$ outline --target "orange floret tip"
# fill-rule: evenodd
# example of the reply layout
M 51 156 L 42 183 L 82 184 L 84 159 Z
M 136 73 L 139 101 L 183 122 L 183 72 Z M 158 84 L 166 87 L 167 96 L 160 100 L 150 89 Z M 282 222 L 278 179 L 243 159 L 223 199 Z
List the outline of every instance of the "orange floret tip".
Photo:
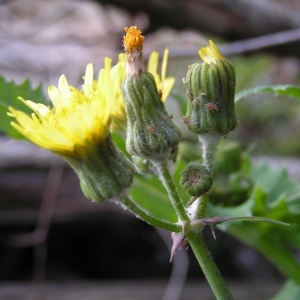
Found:
M 144 38 L 145 38 L 142 34 L 142 32 L 135 26 L 129 27 L 131 28 L 125 27 L 124 29 L 126 33 L 126 34 L 123 41 L 124 47 L 126 52 L 132 52 L 136 50 L 141 51 L 143 46 Z

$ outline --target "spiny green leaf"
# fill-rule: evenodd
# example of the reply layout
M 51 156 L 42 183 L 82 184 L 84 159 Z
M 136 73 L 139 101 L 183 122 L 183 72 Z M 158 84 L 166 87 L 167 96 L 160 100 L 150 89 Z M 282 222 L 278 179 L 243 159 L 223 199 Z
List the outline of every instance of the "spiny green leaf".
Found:
M 251 214 L 258 215 L 258 216 L 263 215 L 267 209 L 266 201 L 267 195 L 267 193 L 262 189 L 260 185 L 257 185 L 253 191 L 251 196 L 250 199 L 250 200 L 253 204 L 251 210 Z
M 210 204 L 208 208 L 208 215 L 212 217 L 216 216 L 221 217 L 230 217 L 253 216 L 271 219 L 281 222 L 289 223 L 291 225 L 287 227 L 264 222 L 259 222 L 251 224 L 247 222 L 229 222 L 221 224 L 218 227 L 239 239 L 246 244 L 256 249 L 264 255 L 285 274 L 300 284 L 299 271 L 300 273 L 300 266 L 296 259 L 293 251 L 300 248 L 300 240 L 299 236 L 300 226 L 300 202 L 300 188 L 299 184 L 289 177 L 286 171 L 282 168 L 271 169 L 266 164 L 262 163 L 253 167 L 251 173 L 251 177 L 256 181 L 256 185 L 247 201 L 241 205 L 231 208 L 218 207 Z
M 30 115 L 33 111 L 30 109 L 19 100 L 18 97 L 22 97 L 26 100 L 29 100 L 47 105 L 51 103 L 47 101 L 45 96 L 43 93 L 41 85 L 35 88 L 35 89 L 31 87 L 30 81 L 27 79 L 21 84 L 17 84 L 12 81 L 8 82 L 0 75 L 0 131 L 13 138 L 18 139 L 27 139 L 14 129 L 10 124 L 13 119 L 7 115 L 8 107 L 11 106 L 18 110 L 21 110 Z
M 272 206 L 272 202 L 276 202 L 281 196 L 290 197 L 300 194 L 300 188 L 299 184 L 289 177 L 287 173 L 285 168 L 281 167 L 270 169 L 265 163 L 261 163 L 252 168 L 251 177 L 257 180 L 259 180 L 261 188 L 267 193 L 266 203 L 268 207 Z M 288 201 L 287 203 L 295 205 L 295 201 L 290 200 L 290 203 Z M 296 200 L 300 198 L 298 197 Z
M 252 94 L 255 94 L 265 92 L 272 93 L 280 95 L 298 98 L 300 98 L 300 86 L 288 85 L 271 85 L 269 86 L 265 85 L 267 86 L 260 86 L 248 89 L 246 89 L 236 94 L 235 98 L 235 102 L 237 102 L 243 98 L 247 97 Z
M 300 192 L 296 193 L 287 197 L 287 200 L 288 208 L 291 214 L 300 215 Z
M 297 219 L 300 227 L 300 220 L 299 216 L 300 208 L 300 188 L 299 184 L 289 177 L 284 168 L 280 168 L 270 169 L 264 162 L 253 167 L 251 173 L 251 177 L 256 181 L 256 185 L 247 201 L 241 205 L 229 208 L 210 205 L 209 208 L 209 216 L 216 216 L 232 217 L 243 216 L 252 216 L 252 215 L 276 219 L 287 222 L 296 218 Z

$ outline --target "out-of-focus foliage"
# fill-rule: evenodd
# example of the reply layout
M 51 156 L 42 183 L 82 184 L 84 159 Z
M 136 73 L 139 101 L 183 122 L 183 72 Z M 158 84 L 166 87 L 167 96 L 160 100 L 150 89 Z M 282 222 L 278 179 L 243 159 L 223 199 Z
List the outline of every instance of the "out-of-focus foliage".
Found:
M 46 105 L 50 105 L 43 93 L 41 85 L 40 85 L 34 89 L 31 86 L 29 79 L 27 79 L 21 84 L 16 84 L 12 81 L 8 82 L 0 75 L 0 92 L 1 90 L 0 99 L 0 131 L 4 132 L 7 135 L 15 139 L 26 139 L 21 134 L 10 125 L 12 118 L 7 115 L 8 109 L 9 106 L 13 106 L 16 110 L 21 110 L 29 114 L 33 111 L 17 98 L 22 97 L 27 100 L 30 100 L 45 104 Z
M 242 99 L 252 94 L 260 93 L 264 92 L 269 93 L 274 93 L 279 95 L 292 97 L 296 98 L 300 98 L 300 86 L 288 85 L 277 85 L 273 86 L 261 86 L 255 87 L 248 89 L 246 89 L 236 94 L 235 101 L 237 102 Z

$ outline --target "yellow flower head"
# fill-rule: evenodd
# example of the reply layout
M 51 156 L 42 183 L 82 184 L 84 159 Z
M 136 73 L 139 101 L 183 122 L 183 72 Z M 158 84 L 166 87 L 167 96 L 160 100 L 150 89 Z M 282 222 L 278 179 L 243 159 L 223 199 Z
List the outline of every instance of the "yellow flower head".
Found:
M 157 70 L 158 66 L 159 54 L 158 52 L 152 52 L 149 58 L 147 71 L 153 75 L 159 92 L 161 93 L 161 97 L 162 101 L 166 100 L 173 86 L 175 81 L 175 77 L 170 77 L 166 78 L 166 73 L 167 63 L 169 51 L 168 49 L 165 49 L 163 58 L 161 71 L 161 75 L 158 74 Z
M 141 51 L 143 47 L 144 37 L 141 33 L 143 33 L 135 26 L 129 27 L 131 28 L 125 27 L 124 29 L 126 33 L 126 34 L 124 37 L 123 43 L 124 43 L 125 52 L 127 52 L 131 53 L 137 50 L 137 51 Z
M 201 58 L 205 63 L 209 64 L 213 63 L 216 64 L 216 61 L 219 60 L 225 60 L 225 59 L 220 53 L 218 49 L 210 39 L 209 41 L 210 45 L 206 47 L 204 47 L 199 50 L 199 54 Z
M 111 78 L 111 59 L 105 58 L 105 67 L 99 72 L 99 76 L 95 86 L 93 79 L 93 68 L 91 64 L 87 65 L 84 83 L 82 92 L 69 85 L 65 76 L 61 76 L 58 83 L 58 88 L 51 86 L 48 89 L 49 96 L 53 104 L 53 108 L 27 100 L 18 98 L 34 112 L 30 116 L 9 106 L 9 115 L 15 118 L 15 122 L 11 122 L 12 126 L 32 142 L 39 146 L 50 150 L 58 154 L 76 157 L 79 153 L 84 153 L 89 144 L 97 145 L 108 136 L 109 132 L 110 118 L 112 106 L 112 100 L 116 89 Z

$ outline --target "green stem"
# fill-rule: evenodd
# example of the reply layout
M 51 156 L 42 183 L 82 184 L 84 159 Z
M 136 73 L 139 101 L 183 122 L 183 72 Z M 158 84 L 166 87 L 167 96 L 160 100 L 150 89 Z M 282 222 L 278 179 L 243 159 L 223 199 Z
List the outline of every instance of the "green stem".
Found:
M 198 261 L 199 265 L 200 265 L 207 280 L 217 300 L 233 300 L 233 297 L 230 292 L 216 265 L 214 262 L 212 257 L 208 249 L 207 249 L 203 239 L 202 234 L 197 233 L 192 231 L 186 232 L 186 237 Z
M 210 285 L 212 290 L 215 295 L 217 300 L 233 300 L 233 298 L 225 283 L 225 282 L 213 260 L 213 259 L 205 244 L 201 233 L 190 230 L 188 225 L 190 222 L 184 206 L 177 189 L 175 185 L 172 177 L 167 166 L 166 162 L 152 162 L 157 169 L 161 179 L 164 184 L 170 198 L 178 216 L 179 220 L 185 223 L 185 229 L 184 233 L 197 259 L 199 264 L 203 271 Z M 206 208 L 208 201 L 208 193 L 204 197 L 204 198 L 200 207 L 203 207 L 200 210 L 201 214 L 205 215 Z
M 126 195 L 125 195 L 118 201 L 117 202 L 129 209 L 132 212 L 138 217 L 150 224 L 152 225 L 171 232 L 178 232 L 176 233 L 182 232 L 182 226 L 181 226 L 177 224 L 173 223 L 157 218 L 152 215 L 147 211 L 138 205 L 130 196 Z
M 213 176 L 213 168 L 216 150 L 219 143 L 223 136 L 217 135 L 203 134 L 199 134 L 198 136 L 199 140 L 202 144 L 202 152 L 203 164 L 207 167 L 210 172 L 210 175 Z M 200 219 L 205 217 L 207 206 L 209 202 L 209 192 L 200 197 L 195 218 L 196 219 Z
M 208 168 L 211 174 L 212 176 L 213 174 L 213 167 L 215 156 L 215 152 L 216 154 L 217 147 L 222 138 L 222 136 L 217 135 L 213 136 L 208 134 L 202 134 L 198 135 L 199 140 L 202 144 L 202 156 L 204 165 Z
M 201 233 L 196 233 L 192 231 L 186 232 L 186 237 L 193 251 L 214 294 L 217 300 L 232 300 L 233 297 L 227 287 L 225 282 L 212 258 L 210 253 L 205 244 Z M 203 164 L 207 167 L 210 172 L 211 176 L 213 176 L 213 168 L 216 150 L 219 143 L 222 137 L 220 136 L 213 136 L 206 134 L 202 135 L 199 135 L 199 140 L 202 144 L 202 152 Z M 195 218 L 195 220 L 205 218 L 207 206 L 209 202 L 209 192 L 200 197 Z
M 199 220 L 200 219 L 205 218 L 207 206 L 209 201 L 209 193 L 206 193 L 200 197 L 198 205 L 196 214 L 195 216 L 195 220 Z
M 152 164 L 157 168 L 159 175 L 160 179 L 163 183 L 168 193 L 170 199 L 172 203 L 178 217 L 180 221 L 187 222 L 189 223 L 190 221 L 187 214 L 182 200 L 179 195 L 178 191 L 175 185 L 172 177 L 167 166 L 167 162 L 160 162 L 152 161 Z

